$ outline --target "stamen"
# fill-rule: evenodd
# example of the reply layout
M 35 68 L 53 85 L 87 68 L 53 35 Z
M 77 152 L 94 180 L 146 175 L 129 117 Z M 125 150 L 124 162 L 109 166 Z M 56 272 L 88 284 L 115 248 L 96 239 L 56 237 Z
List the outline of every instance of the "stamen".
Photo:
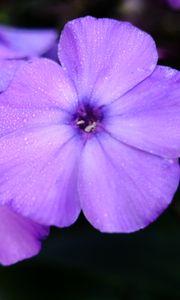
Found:
M 78 128 L 86 133 L 90 133 L 96 130 L 98 126 L 99 122 L 101 122 L 103 116 L 102 115 L 101 111 L 98 109 L 97 109 L 87 106 L 83 107 L 76 112 L 75 119 L 74 118 L 75 123 Z
M 88 126 L 85 127 L 84 131 L 88 133 L 94 131 L 96 128 L 96 122 L 92 122 L 94 123 L 88 125 Z
M 85 121 L 83 120 L 79 120 L 75 123 L 78 125 L 86 124 L 85 123 Z

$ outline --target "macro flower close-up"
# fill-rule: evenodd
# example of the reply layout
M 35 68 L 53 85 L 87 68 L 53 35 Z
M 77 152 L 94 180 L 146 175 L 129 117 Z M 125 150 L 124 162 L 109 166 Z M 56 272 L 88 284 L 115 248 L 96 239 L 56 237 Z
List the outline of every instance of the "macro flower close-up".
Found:
M 22 223 L 27 225 L 23 227 L 22 239 L 32 240 L 36 244 L 34 254 L 39 250 L 39 239 L 47 235 L 48 226 L 67 227 L 74 223 L 82 211 L 88 221 L 99 231 L 113 233 L 129 233 L 143 228 L 155 220 L 167 207 L 171 202 L 178 186 L 180 175 L 178 159 L 180 155 L 180 87 L 180 73 L 174 69 L 157 65 L 157 52 L 155 44 L 151 36 L 129 23 L 110 19 L 98 19 L 91 17 L 84 17 L 68 22 L 61 33 L 58 49 L 59 64 L 46 58 L 36 58 L 20 63 L 8 88 L 0 94 L 0 203 L 3 207 L 1 215 L 12 214 L 11 220 L 14 224 L 5 224 L 10 232 L 13 225 L 17 227 L 17 239 L 22 228 L 16 221 L 19 215 Z M 17 260 L 11 252 L 7 264 L 26 257 L 21 248 Z M 26 236 L 26 229 L 30 236 Z

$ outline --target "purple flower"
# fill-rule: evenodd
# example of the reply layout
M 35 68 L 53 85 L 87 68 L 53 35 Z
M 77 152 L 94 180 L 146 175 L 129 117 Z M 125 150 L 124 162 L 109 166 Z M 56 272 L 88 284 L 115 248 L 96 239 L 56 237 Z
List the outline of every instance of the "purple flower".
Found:
M 27 58 L 36 56 L 40 56 L 50 49 L 54 45 L 56 38 L 56 31 L 52 29 L 31 29 L 33 30 L 27 29 L 22 29 L 16 28 L 0 25 L 0 59 L 8 59 L 23 58 Z
M 68 226 L 75 222 L 81 210 L 92 225 L 103 232 L 132 232 L 144 227 L 156 219 L 163 210 L 169 205 L 177 188 L 180 176 L 178 160 L 180 153 L 180 115 L 179 86 L 180 76 L 178 71 L 157 65 L 157 52 L 154 42 L 150 36 L 129 23 L 106 19 L 96 19 L 89 16 L 69 22 L 65 27 L 60 38 L 58 53 L 61 65 L 47 59 L 35 59 L 20 65 L 8 90 L 0 95 L 0 203 L 32 221 L 47 226 L 54 225 L 60 227 Z
M 174 9 L 180 9 L 180 0 L 166 0 L 167 3 Z

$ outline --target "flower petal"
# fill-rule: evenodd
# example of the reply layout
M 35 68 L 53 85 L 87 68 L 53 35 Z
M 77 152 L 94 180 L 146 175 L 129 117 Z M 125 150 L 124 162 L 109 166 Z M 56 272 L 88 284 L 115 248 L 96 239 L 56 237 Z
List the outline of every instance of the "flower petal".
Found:
M 56 41 L 49 50 L 45 53 L 44 53 L 43 57 L 45 57 L 53 60 L 59 63 L 58 54 L 58 42 Z
M 22 61 L 20 60 L 0 60 L 0 93 L 6 90 L 9 85 L 11 82 L 17 69 L 22 63 Z
M 94 137 L 87 142 L 83 152 L 80 166 L 78 184 L 81 206 L 86 217 L 93 226 L 104 232 L 132 232 L 137 230 L 143 228 L 156 219 L 159 215 L 170 203 L 177 188 L 180 176 L 180 169 L 177 160 L 172 160 L 164 159 L 130 147 L 122 144 L 106 134 L 102 134 L 98 138 Z
M 28 216 L 37 222 L 42 224 L 62 226 L 68 225 L 74 222 L 78 215 L 80 210 L 79 203 L 76 196 L 76 175 L 77 163 L 80 147 L 79 140 L 74 137 L 75 133 L 71 127 L 67 125 L 62 125 L 69 122 L 70 112 L 76 102 L 77 97 L 75 92 L 71 86 L 69 81 L 59 65 L 47 59 L 36 59 L 31 62 L 24 63 L 17 71 L 12 82 L 7 91 L 0 95 L 0 177 L 0 203 L 11 205 L 14 210 Z
M 46 52 L 52 46 L 56 39 L 57 34 L 55 30 L 51 29 L 44 30 L 38 29 L 22 29 L 5 26 L 0 25 L 0 58 L 6 59 L 21 58 L 39 56 Z
M 28 217 L 41 224 L 48 225 L 67 226 L 73 223 L 79 215 L 80 207 L 77 197 L 76 184 L 76 178 L 78 158 L 81 146 L 78 140 L 74 137 L 74 133 L 69 126 L 54 125 L 46 127 L 36 128 L 19 133 L 12 133 L 1 138 L 0 143 L 0 204 L 5 205 L 9 205 L 12 209 L 21 214 Z
M 51 60 L 44 58 L 37 58 L 27 62 L 25 62 L 21 65 L 15 75 L 11 84 L 11 89 L 9 88 L 7 92 L 7 96 L 3 103 L 9 103 L 12 107 L 19 108 L 25 108 L 29 110 L 37 108 L 49 109 L 47 108 L 59 109 L 71 112 L 77 104 L 77 95 L 71 82 L 60 66 L 55 62 Z M 0 100 L 0 104 L 3 100 L 3 97 L 6 97 L 4 93 Z M 13 101 L 11 100 L 13 95 Z M 9 96 L 9 100 L 7 99 Z
M 104 104 L 109 103 L 127 91 L 148 76 L 154 70 L 157 60 L 157 53 L 154 42 L 148 34 L 140 30 L 129 23 L 108 19 L 96 19 L 92 17 L 78 18 L 66 24 L 61 36 L 59 46 L 59 58 L 63 67 L 67 72 L 74 82 L 77 88 L 80 99 L 95 101 L 99 104 Z
M 75 104 L 76 104 L 77 98 L 76 94 L 68 79 L 58 64 L 47 59 L 35 59 L 30 62 L 21 63 L 21 65 L 18 69 L 13 77 L 13 80 L 7 91 L 0 95 L 0 137 L 15 131 L 21 132 L 27 129 L 38 127 L 47 126 L 53 124 L 66 124 L 69 120 L 70 116 L 70 112 Z
M 0 263 L 4 265 L 9 265 L 17 262 L 21 260 L 29 258 L 35 255 L 40 251 L 41 245 L 41 239 L 46 237 L 48 233 L 48 228 L 35 223 L 28 219 L 18 214 L 17 214 L 7 207 L 3 206 L 0 206 Z
M 119 140 L 138 148 L 161 156 L 172 158 L 176 158 L 180 156 L 180 76 L 180 72 L 167 67 L 158 66 L 152 75 L 119 99 L 109 106 L 106 107 L 105 113 L 106 117 L 105 121 L 106 130 Z

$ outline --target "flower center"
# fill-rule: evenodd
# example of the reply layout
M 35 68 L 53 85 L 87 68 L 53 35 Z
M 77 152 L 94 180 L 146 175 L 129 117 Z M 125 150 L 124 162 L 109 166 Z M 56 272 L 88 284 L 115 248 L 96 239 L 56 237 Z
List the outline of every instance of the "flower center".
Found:
M 98 109 L 93 108 L 89 106 L 84 106 L 79 108 L 77 113 L 76 115 L 75 122 L 79 129 L 87 133 L 88 133 L 92 132 L 96 130 L 99 123 L 101 122 L 102 118 L 102 114 L 100 110 Z

